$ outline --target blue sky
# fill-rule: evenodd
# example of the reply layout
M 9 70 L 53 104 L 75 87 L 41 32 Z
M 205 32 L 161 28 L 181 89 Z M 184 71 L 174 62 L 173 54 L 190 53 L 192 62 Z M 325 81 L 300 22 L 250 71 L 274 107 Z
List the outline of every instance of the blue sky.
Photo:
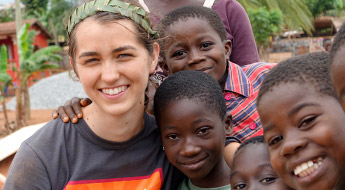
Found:
M 0 4 L 14 3 L 15 0 L 0 0 Z

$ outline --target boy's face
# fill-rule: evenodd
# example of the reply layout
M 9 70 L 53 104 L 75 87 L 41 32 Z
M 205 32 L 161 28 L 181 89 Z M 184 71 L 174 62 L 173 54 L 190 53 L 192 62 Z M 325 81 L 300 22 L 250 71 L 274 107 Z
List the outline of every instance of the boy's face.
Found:
M 218 33 L 210 26 L 208 22 L 202 19 L 194 18 L 187 18 L 189 19 L 179 21 L 169 27 L 166 32 L 168 37 L 165 43 L 165 50 L 164 54 L 166 59 L 166 63 L 171 73 L 175 73 L 184 70 L 195 70 L 202 71 L 209 74 L 219 82 L 223 82 L 226 69 L 227 60 L 229 57 L 231 50 L 231 41 L 222 41 Z
M 232 172 L 230 182 L 232 189 L 239 189 L 246 190 L 250 189 L 265 190 L 286 190 L 290 189 L 280 178 L 273 169 L 270 162 L 269 153 L 267 145 L 262 143 L 256 144 L 250 144 L 243 148 L 235 157 L 233 163 Z
M 273 167 L 286 184 L 296 189 L 313 190 L 317 189 L 322 190 L 327 190 L 332 189 L 340 175 L 344 172 L 345 158 L 345 115 L 340 105 L 335 98 L 316 92 L 310 84 L 297 84 L 292 82 L 278 85 L 264 95 L 261 100 L 258 109 L 263 126 L 265 140 L 269 147 L 271 163 Z
M 203 103 L 196 103 L 191 100 L 185 99 L 173 101 L 168 104 L 162 112 L 159 123 L 163 145 L 169 161 L 177 168 L 190 178 L 194 185 L 201 187 L 203 183 L 207 182 L 207 179 L 218 174 L 217 172 L 224 172 L 225 165 L 228 171 L 229 169 L 223 157 L 223 150 L 225 143 L 226 129 L 225 131 L 226 123 L 232 122 L 228 120 L 220 118 L 218 111 L 209 108 L 203 105 Z
M 345 53 L 345 49 L 344 47 L 340 49 L 336 55 L 334 60 L 332 64 L 331 65 L 331 75 L 334 86 L 337 93 L 340 99 L 340 102 L 342 106 L 343 110 L 345 110 L 345 67 L 345 60 L 343 57 L 343 56 Z

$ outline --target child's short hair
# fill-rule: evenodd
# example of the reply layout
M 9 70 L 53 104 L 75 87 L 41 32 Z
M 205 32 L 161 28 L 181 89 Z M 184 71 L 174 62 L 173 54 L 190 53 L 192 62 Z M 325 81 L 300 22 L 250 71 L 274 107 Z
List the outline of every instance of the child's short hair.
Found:
M 165 80 L 158 88 L 155 94 L 154 99 L 154 111 L 157 123 L 160 121 L 161 115 L 162 112 L 167 105 L 173 101 L 184 99 L 192 100 L 197 103 L 200 103 L 204 105 L 208 108 L 219 113 L 221 118 L 225 118 L 224 117 L 226 113 L 226 108 L 225 101 L 223 97 L 222 90 L 218 82 L 211 76 L 207 74 L 200 71 L 181 71 L 172 75 Z
M 336 54 L 341 48 L 342 47 L 345 45 L 345 22 L 341 27 L 339 31 L 337 33 L 333 41 L 333 42 L 330 53 L 330 63 L 332 64 L 336 55 Z
M 336 93 L 334 89 L 330 78 L 328 61 L 329 61 L 329 52 L 316 52 L 299 56 L 285 60 L 280 63 L 271 70 L 265 77 L 260 89 L 257 99 L 257 106 L 259 106 L 262 96 L 268 92 L 274 87 L 284 83 L 294 82 L 295 83 L 307 83 L 312 85 L 316 92 L 326 95 L 331 96 L 337 99 Z
M 208 22 L 211 27 L 216 31 L 221 39 L 222 41 L 227 40 L 227 34 L 222 20 L 217 13 L 213 10 L 209 8 L 201 6 L 187 6 L 179 8 L 178 8 L 165 15 L 163 19 L 161 19 L 158 25 L 157 29 L 160 36 L 163 40 L 159 40 L 160 45 L 162 49 L 161 53 L 162 52 L 164 52 L 164 38 L 166 36 L 165 32 L 169 26 L 173 25 L 175 22 L 188 19 L 189 18 L 199 18 Z M 163 56 L 165 55 L 160 55 Z
M 261 143 L 266 144 L 264 138 L 264 136 L 258 136 L 251 138 L 247 140 L 238 147 L 235 153 L 235 157 L 239 152 L 240 150 L 251 144 L 257 144 Z

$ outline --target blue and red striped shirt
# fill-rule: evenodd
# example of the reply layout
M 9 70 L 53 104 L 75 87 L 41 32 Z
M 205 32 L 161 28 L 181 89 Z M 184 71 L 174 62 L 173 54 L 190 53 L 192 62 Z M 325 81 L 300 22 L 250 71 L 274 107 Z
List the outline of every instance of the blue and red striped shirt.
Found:
M 229 62 L 228 72 L 228 76 L 226 82 L 224 92 L 224 97 L 226 102 L 227 112 L 230 112 L 232 114 L 234 126 L 232 136 L 242 141 L 244 141 L 254 136 L 263 135 L 262 125 L 257 111 L 256 104 L 256 99 L 262 82 L 265 75 L 277 64 L 271 63 L 255 63 L 251 64 L 241 67 L 233 63 Z

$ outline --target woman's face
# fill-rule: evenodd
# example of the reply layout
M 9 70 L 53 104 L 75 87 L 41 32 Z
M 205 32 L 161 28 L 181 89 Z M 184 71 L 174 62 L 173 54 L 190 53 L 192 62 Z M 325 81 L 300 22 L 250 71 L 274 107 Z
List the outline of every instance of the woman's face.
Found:
M 154 46 L 154 51 L 151 55 L 139 41 L 137 35 L 136 29 L 132 22 L 128 20 L 118 20 L 113 22 L 101 23 L 92 18 L 88 18 L 81 22 L 75 30 L 76 42 L 75 71 L 84 89 L 87 94 L 101 111 L 113 115 L 120 115 L 137 108 L 139 106 L 143 108 L 145 88 L 147 87 L 149 73 L 153 72 L 157 63 L 159 47 L 156 43 Z

